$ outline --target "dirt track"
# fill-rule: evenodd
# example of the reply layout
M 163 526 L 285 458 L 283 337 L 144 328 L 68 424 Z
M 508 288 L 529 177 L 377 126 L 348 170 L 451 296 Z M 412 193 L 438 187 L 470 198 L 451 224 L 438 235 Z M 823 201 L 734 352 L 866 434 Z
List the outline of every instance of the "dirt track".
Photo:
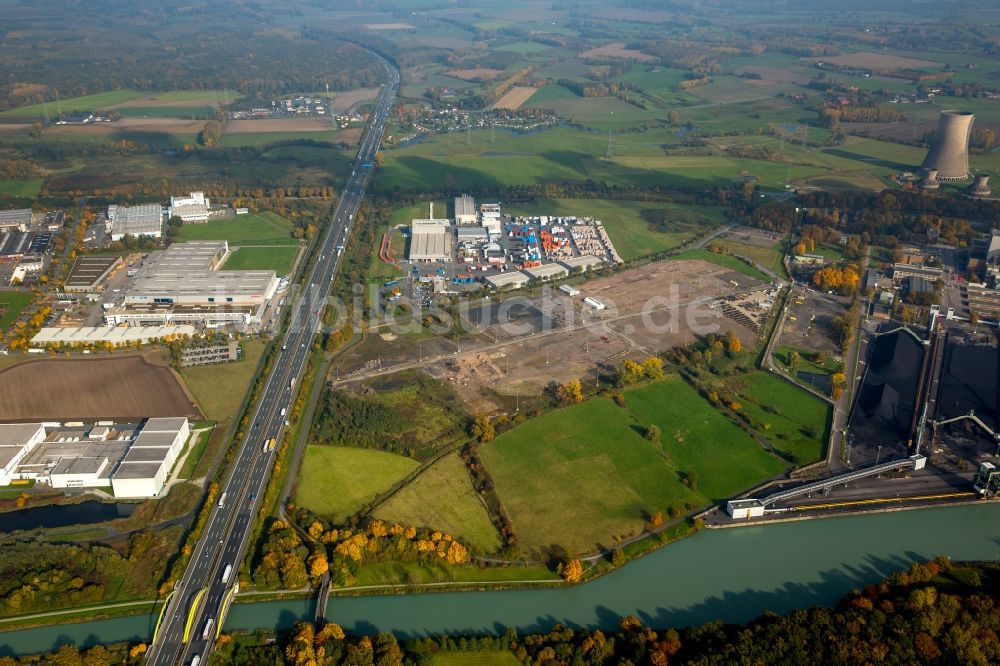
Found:
M 86 359 L 78 358 L 47 358 L 26 361 L 0 371 L 0 420 L 43 420 L 168 416 L 200 416 L 171 367 L 152 364 L 142 355 L 121 355 Z

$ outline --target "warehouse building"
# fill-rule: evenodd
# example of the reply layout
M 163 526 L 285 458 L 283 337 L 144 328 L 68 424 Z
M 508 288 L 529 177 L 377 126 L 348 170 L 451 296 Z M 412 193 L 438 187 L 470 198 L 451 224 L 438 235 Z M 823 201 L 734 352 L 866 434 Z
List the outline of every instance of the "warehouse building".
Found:
M 411 228 L 408 259 L 415 262 L 426 262 L 449 261 L 452 257 L 452 236 L 450 229 L 449 221 L 445 219 L 434 219 L 433 202 L 431 202 L 429 212 L 429 219 L 412 219 Z
M 240 325 L 259 324 L 264 310 L 278 288 L 279 280 L 273 270 L 217 271 L 229 253 L 227 241 L 194 241 L 172 244 L 167 250 L 152 253 L 143 261 L 121 304 L 105 312 L 105 324 L 147 325 L 177 323 L 213 325 L 230 323 Z
M 204 196 L 204 192 L 191 192 L 189 197 L 170 197 L 170 203 L 168 211 L 168 218 L 178 217 L 185 223 L 191 223 L 206 222 L 209 218 L 209 214 L 210 200 Z
M 0 236 L 0 259 L 5 260 L 18 260 L 27 254 L 31 253 L 35 238 L 35 234 L 28 232 L 11 230 Z
M 158 238 L 162 237 L 163 213 L 160 204 L 143 204 L 128 207 L 113 205 L 108 207 L 107 215 L 108 219 L 106 226 L 113 241 L 122 241 L 125 236 Z
M 542 281 L 556 279 L 568 276 L 568 269 L 557 263 L 553 263 L 524 269 L 523 272 L 535 280 Z
M 602 259 L 594 255 L 580 255 L 582 256 L 571 257 L 560 259 L 558 263 L 565 267 L 570 272 L 584 272 L 602 267 L 606 262 Z
M 0 229 L 5 230 L 10 230 L 27 231 L 32 222 L 32 209 L 13 209 L 11 210 L 0 210 Z
M 27 423 L 25 424 L 0 424 L 0 486 L 7 485 L 19 477 L 15 474 L 15 470 L 24 458 L 28 454 L 40 443 L 45 439 L 45 430 L 41 423 Z
M 138 341 L 144 343 L 161 340 L 168 337 L 172 338 L 193 337 L 196 331 L 193 325 L 161 325 L 159 326 L 111 326 L 49 327 L 42 328 L 31 340 L 32 346 L 59 345 L 100 345 L 107 342 L 115 346 L 123 346 Z
M 469 195 L 463 195 L 454 199 L 455 215 L 455 223 L 458 225 L 475 225 L 478 220 L 474 198 Z
M 493 288 L 499 290 L 520 288 L 529 283 L 531 279 L 525 272 L 516 271 L 487 276 L 484 281 Z
M 99 290 L 105 282 L 123 263 L 121 257 L 116 256 L 82 255 L 77 257 L 64 284 L 64 291 L 68 293 L 91 293 Z
M 492 234 L 498 234 L 502 233 L 502 218 L 501 207 L 499 203 L 491 203 L 489 204 L 481 204 L 480 209 L 482 220 L 482 225 Z
M 156 496 L 162 489 L 170 470 L 181 451 L 190 433 L 187 418 L 154 418 L 148 419 L 111 478 L 115 496 L 121 498 L 143 498 Z

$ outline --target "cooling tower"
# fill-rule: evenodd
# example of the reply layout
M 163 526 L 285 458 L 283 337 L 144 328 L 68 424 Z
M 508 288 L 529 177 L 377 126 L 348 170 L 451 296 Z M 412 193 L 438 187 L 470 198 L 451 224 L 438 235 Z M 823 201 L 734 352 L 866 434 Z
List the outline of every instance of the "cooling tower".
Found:
M 920 183 L 921 188 L 929 190 L 936 190 L 940 188 L 940 184 L 937 169 L 927 169 L 925 178 Z
M 964 180 L 968 178 L 968 143 L 974 116 L 971 112 L 952 110 L 941 111 L 939 124 L 930 149 L 922 164 L 924 170 L 934 169 L 938 171 L 937 178 L 942 181 Z
M 975 183 L 967 190 L 972 197 L 989 197 L 991 194 L 991 189 L 988 183 L 989 175 L 979 175 L 975 177 Z

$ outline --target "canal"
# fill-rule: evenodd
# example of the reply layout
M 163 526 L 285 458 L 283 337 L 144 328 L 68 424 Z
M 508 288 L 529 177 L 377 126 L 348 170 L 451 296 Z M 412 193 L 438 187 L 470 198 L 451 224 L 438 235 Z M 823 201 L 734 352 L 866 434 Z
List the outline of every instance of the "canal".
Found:
M 1000 560 L 1000 504 L 976 505 L 852 516 L 733 529 L 707 530 L 659 550 L 587 585 L 566 588 L 488 592 L 459 592 L 399 596 L 331 597 L 327 616 L 351 632 L 391 631 L 402 637 L 441 633 L 497 632 L 507 625 L 530 631 L 546 629 L 556 621 L 575 626 L 613 628 L 622 615 L 634 614 L 653 627 L 682 626 L 713 620 L 744 622 L 767 610 L 783 613 L 797 608 L 832 604 L 845 593 L 906 568 L 911 562 L 945 554 L 957 560 Z M 39 652 L 70 642 L 82 644 L 149 638 L 155 618 L 145 615 L 0 633 L 0 655 Z M 225 629 L 284 628 L 311 614 L 312 602 L 303 600 L 238 604 L 231 608 Z

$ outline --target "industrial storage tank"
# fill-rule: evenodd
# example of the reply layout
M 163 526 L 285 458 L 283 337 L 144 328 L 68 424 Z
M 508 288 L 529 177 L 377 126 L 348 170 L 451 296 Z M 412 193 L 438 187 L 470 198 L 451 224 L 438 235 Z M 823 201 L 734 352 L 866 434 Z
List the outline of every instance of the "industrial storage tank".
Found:
M 922 164 L 924 170 L 937 170 L 937 179 L 943 181 L 965 180 L 969 177 L 968 160 L 968 151 L 969 139 L 975 114 L 966 111 L 952 110 L 941 111 L 938 127 L 929 151 Z

